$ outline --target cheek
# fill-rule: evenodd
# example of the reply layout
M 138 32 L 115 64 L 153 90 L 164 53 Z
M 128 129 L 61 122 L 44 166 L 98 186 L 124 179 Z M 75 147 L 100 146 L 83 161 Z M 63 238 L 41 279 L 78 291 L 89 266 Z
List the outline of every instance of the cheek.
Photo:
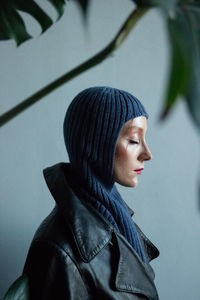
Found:
M 138 156 L 135 150 L 134 152 L 133 150 L 129 148 L 128 150 L 127 148 L 126 155 L 126 160 L 128 164 L 134 164 L 136 161 Z
M 136 151 L 132 151 L 134 150 L 130 147 L 126 147 L 122 148 L 122 146 L 116 153 L 115 160 L 115 164 L 116 168 L 122 172 L 125 171 L 125 172 L 129 171 L 128 172 L 137 168 L 138 168 L 137 158 L 138 156 Z
M 120 168 L 127 168 L 132 160 L 133 156 L 131 152 L 129 151 L 127 147 L 123 146 L 125 147 L 119 147 L 121 148 L 117 149 L 115 157 L 115 164 Z

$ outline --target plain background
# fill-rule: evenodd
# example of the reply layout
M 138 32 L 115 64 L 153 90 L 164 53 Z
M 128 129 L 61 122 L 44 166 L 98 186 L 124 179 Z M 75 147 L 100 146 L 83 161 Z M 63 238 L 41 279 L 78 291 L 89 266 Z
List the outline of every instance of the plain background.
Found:
M 62 133 L 62 124 L 67 107 L 74 96 L 82 89 L 97 85 L 108 85 L 129 91 L 140 99 L 149 113 L 147 140 L 153 156 L 152 161 L 146 163 L 145 169 L 139 180 L 139 184 L 135 189 L 119 187 L 123 197 L 135 212 L 135 220 L 146 234 L 160 250 L 160 257 L 152 262 L 156 275 L 155 280 L 161 300 L 200 300 L 199 280 L 200 276 L 199 254 L 200 250 L 200 218 L 198 202 L 199 154 L 199 142 L 197 132 L 189 115 L 185 103 L 180 99 L 168 119 L 161 124 L 158 120 L 163 107 L 169 64 L 169 52 L 167 31 L 160 11 L 153 9 L 142 19 L 120 49 L 98 66 L 88 71 L 49 95 L 1 128 L 1 156 L 0 165 L 1 179 L 0 194 L 1 198 L 0 221 L 0 298 L 4 294 L 10 284 L 21 274 L 26 255 L 33 235 L 40 222 L 53 208 L 54 202 L 44 182 L 42 172 L 44 168 L 59 162 L 68 160 Z M 79 64 L 107 45 L 114 36 L 135 5 L 129 0 L 93 0 L 89 12 L 88 26 L 86 31 L 79 7 L 72 1 L 68 2 L 64 17 L 43 35 L 39 36 L 40 30 L 39 25 L 32 19 L 23 14 L 30 32 L 37 37 L 16 48 L 13 41 L 0 42 L 0 82 L 1 114 L 51 81 Z M 49 3 L 42 0 L 38 2 L 44 7 L 48 7 L 49 13 L 55 20 L 56 13 Z

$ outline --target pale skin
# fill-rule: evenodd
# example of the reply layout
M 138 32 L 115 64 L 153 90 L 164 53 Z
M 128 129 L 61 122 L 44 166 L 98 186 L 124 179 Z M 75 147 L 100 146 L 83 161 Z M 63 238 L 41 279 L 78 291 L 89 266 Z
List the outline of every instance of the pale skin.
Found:
M 152 159 L 152 155 L 148 147 L 146 142 L 145 137 L 147 130 L 147 119 L 143 116 L 139 117 L 135 118 L 126 122 L 122 128 L 117 142 L 114 163 L 114 177 L 116 182 L 124 186 L 133 187 L 137 186 L 138 182 L 138 177 L 140 173 L 135 171 L 139 169 L 144 168 L 144 162 Z

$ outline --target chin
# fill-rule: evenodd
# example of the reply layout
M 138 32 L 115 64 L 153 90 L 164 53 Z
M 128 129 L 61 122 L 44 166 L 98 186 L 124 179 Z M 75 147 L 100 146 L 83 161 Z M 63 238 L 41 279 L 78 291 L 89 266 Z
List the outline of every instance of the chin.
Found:
M 138 181 L 137 183 L 133 183 L 129 186 L 132 187 L 136 187 L 138 185 Z
M 135 178 L 131 180 L 123 181 L 125 180 L 120 180 L 120 178 L 115 178 L 115 181 L 119 184 L 126 187 L 136 187 L 138 184 L 138 180 L 139 179 Z
M 131 181 L 133 182 L 124 182 L 120 181 L 122 182 L 118 181 L 119 184 L 126 187 L 132 187 L 132 188 L 137 186 L 138 185 L 138 181 L 133 181 L 135 182 Z
M 135 180 L 131 182 L 129 186 L 130 187 L 136 187 L 138 184 L 138 180 Z

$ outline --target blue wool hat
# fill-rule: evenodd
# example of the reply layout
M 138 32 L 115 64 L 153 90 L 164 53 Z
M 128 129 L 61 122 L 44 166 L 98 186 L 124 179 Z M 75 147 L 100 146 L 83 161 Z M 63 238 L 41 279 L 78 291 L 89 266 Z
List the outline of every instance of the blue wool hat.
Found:
M 68 174 L 66 174 L 69 183 L 74 191 L 80 198 L 89 203 L 99 211 L 106 219 L 112 223 L 117 230 L 126 238 L 136 251 L 143 261 L 145 261 L 145 257 L 136 227 L 131 217 L 127 207 L 116 188 L 113 173 L 115 150 L 120 131 L 124 124 L 131 119 L 141 116 L 149 117 L 144 107 L 139 100 L 128 92 L 114 88 L 105 86 L 103 87 L 93 87 L 84 90 L 77 95 L 71 103 L 67 111 L 64 122 L 64 137 L 67 150 L 69 155 L 70 167 Z

